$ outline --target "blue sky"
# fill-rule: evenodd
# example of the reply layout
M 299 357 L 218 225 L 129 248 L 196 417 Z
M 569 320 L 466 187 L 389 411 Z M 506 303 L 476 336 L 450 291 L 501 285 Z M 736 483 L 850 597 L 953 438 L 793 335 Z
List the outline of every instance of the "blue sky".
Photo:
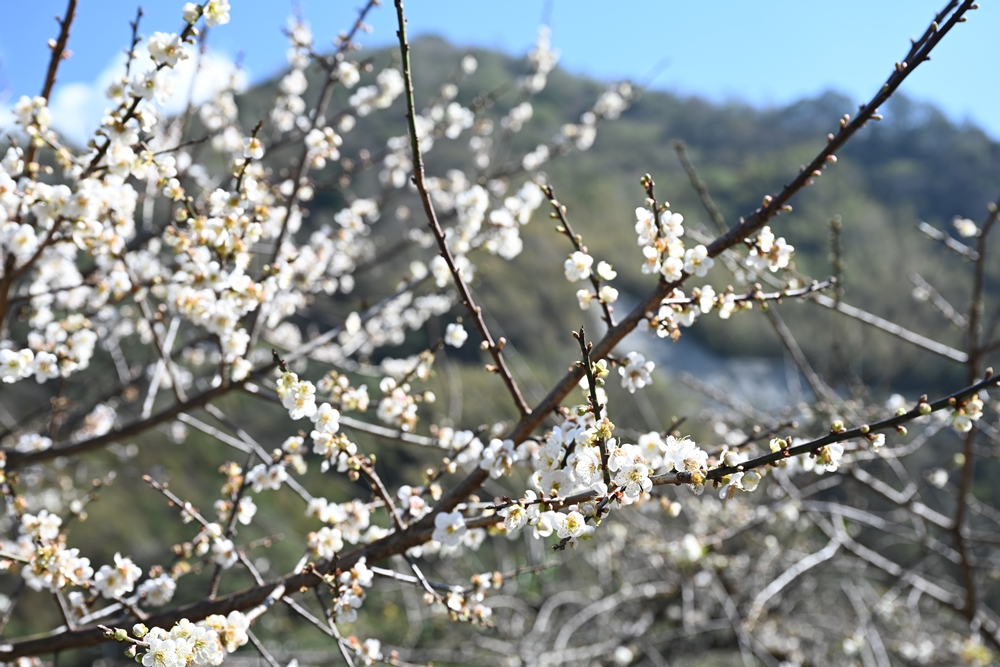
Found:
M 945 0 L 717 0 L 710 2 L 655 0 L 610 3 L 605 0 L 549 0 L 554 44 L 562 53 L 560 66 L 601 79 L 640 78 L 656 63 L 666 62 L 653 87 L 718 100 L 738 99 L 759 106 L 780 105 L 833 88 L 860 102 L 869 98 L 909 47 L 908 38 L 921 32 Z M 1000 3 L 986 2 L 938 46 L 930 63 L 923 64 L 902 88 L 909 96 L 936 104 L 956 121 L 972 121 L 1000 140 Z M 406 6 L 413 34 L 437 33 L 460 45 L 494 48 L 521 55 L 530 48 L 546 6 L 545 0 L 408 0 Z M 46 40 L 58 32 L 53 17 L 65 10 L 66 0 L 1 0 L 5 20 L 0 23 L 0 105 L 40 90 L 48 54 Z M 273 75 L 285 65 L 285 38 L 280 32 L 294 4 L 285 0 L 232 0 L 232 23 L 213 29 L 208 42 L 219 60 L 241 58 L 252 82 Z M 130 21 L 139 3 L 135 0 L 80 0 L 70 44 L 73 55 L 60 69 L 59 85 L 93 86 L 127 44 Z M 362 0 L 301 0 L 295 4 L 310 23 L 319 46 L 329 46 L 337 33 L 350 25 Z M 180 30 L 180 0 L 146 0 L 141 32 Z M 368 47 L 394 41 L 395 16 L 391 0 L 387 0 L 369 16 L 374 31 L 361 40 Z M 84 104 L 79 94 L 63 98 L 64 107 Z

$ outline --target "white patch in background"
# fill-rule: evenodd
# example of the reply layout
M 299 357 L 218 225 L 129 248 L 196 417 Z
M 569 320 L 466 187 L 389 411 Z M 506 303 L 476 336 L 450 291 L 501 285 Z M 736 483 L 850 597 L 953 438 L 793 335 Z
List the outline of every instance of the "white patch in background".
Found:
M 0 105 L 0 134 L 6 134 L 14 131 L 15 116 L 12 111 L 11 106 L 7 105 Z
M 120 53 L 91 83 L 56 84 L 50 106 L 53 119 L 53 127 L 68 143 L 82 149 L 93 136 L 110 105 L 106 93 L 111 84 L 125 74 L 126 56 Z M 171 76 L 171 95 L 160 109 L 167 116 L 179 114 L 186 108 L 190 95 L 193 105 L 200 105 L 212 98 L 217 91 L 227 86 L 235 68 L 234 62 L 227 55 L 216 52 L 207 52 L 201 55 L 192 54 L 189 58 L 178 63 Z M 16 100 L 12 99 L 0 107 L 0 129 L 9 133 L 15 129 L 11 108 Z M 139 55 L 132 65 L 132 74 L 150 69 L 154 65 L 141 44 L 137 49 Z M 197 66 L 198 73 L 193 90 L 191 84 Z M 240 73 L 240 81 L 245 81 L 245 73 Z

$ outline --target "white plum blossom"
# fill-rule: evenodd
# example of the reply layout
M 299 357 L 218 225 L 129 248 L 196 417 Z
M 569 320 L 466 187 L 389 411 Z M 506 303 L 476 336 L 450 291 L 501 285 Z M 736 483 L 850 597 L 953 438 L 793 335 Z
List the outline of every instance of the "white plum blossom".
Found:
M 170 602 L 176 590 L 176 582 L 169 574 L 163 573 L 157 577 L 143 581 L 138 588 L 138 593 L 143 596 L 146 603 L 151 606 L 164 606 Z
M 278 393 L 284 407 L 289 410 L 289 416 L 295 420 L 305 417 L 312 417 L 317 411 L 315 400 L 315 387 L 311 381 L 300 381 L 295 373 L 284 373 L 278 381 Z
M 446 331 L 444 339 L 446 344 L 456 348 L 460 348 L 468 338 L 468 334 L 460 323 L 449 323 L 446 328 Z
M 629 393 L 634 393 L 636 389 L 640 389 L 652 383 L 652 379 L 651 374 L 655 366 L 654 362 L 646 360 L 640 352 L 632 351 L 626 355 L 627 363 L 619 367 L 619 373 L 622 378 L 622 387 L 628 389 Z
M 204 7 L 203 12 L 206 23 L 209 27 L 226 24 L 231 20 L 229 15 L 230 7 L 228 0 L 210 0 Z
M 239 499 L 237 506 L 237 521 L 243 525 L 249 525 L 252 521 L 257 511 L 257 508 L 253 500 L 250 496 L 245 496 Z
M 5 348 L 0 350 L 0 380 L 6 383 L 12 383 L 16 381 L 30 376 L 32 371 L 32 364 L 34 360 L 34 354 L 31 349 L 14 350 Z
M 511 533 L 520 529 L 526 524 L 528 517 L 527 509 L 516 503 L 499 511 L 500 516 L 504 517 L 504 524 L 507 531 Z
M 585 518 L 579 511 L 572 511 L 566 514 L 556 513 L 555 522 L 557 533 L 560 538 L 577 538 L 594 533 L 594 527 L 587 525 Z
M 661 271 L 660 253 L 656 248 L 650 245 L 645 245 L 642 249 L 642 253 L 645 258 L 640 270 L 644 274 L 654 274 Z M 676 280 L 680 278 L 680 274 L 678 272 Z
M 698 307 L 701 313 L 709 313 L 714 308 L 716 293 L 714 289 L 711 285 L 707 285 L 702 287 L 698 298 Z
M 966 403 L 953 411 L 950 417 L 951 424 L 955 431 L 959 433 L 968 433 L 972 428 L 975 422 L 981 418 L 983 413 L 983 401 L 977 396 L 973 396 L 965 402 Z
M 609 285 L 603 285 L 599 292 L 600 301 L 605 304 L 613 304 L 618 300 L 619 296 L 618 290 Z
M 641 493 L 648 492 L 652 487 L 652 482 L 649 476 L 649 470 L 644 463 L 636 461 L 631 463 L 625 464 L 616 475 L 615 480 L 624 491 L 625 495 L 632 499 L 638 498 Z
M 510 473 L 515 462 L 519 460 L 519 454 L 512 440 L 493 439 L 483 451 L 480 464 L 481 469 L 488 470 L 491 478 L 495 479 Z
M 684 219 L 682 214 L 665 210 L 660 215 L 660 222 L 663 228 L 665 236 L 672 240 L 678 239 L 684 235 L 685 231 L 683 225 Z
M 685 267 L 684 261 L 678 257 L 668 257 L 662 260 L 659 270 L 665 280 L 672 283 L 681 280 Z
M 955 217 L 953 221 L 953 225 L 960 235 L 965 238 L 971 238 L 977 236 L 979 232 L 978 227 L 975 222 L 969 219 L 960 217 Z
M 666 444 L 667 448 L 664 459 L 675 471 L 697 473 L 706 470 L 708 459 L 708 453 L 701 449 L 692 441 L 686 438 L 680 439 L 668 435 Z
M 442 512 L 435 515 L 434 520 L 435 528 L 431 538 L 447 546 L 457 546 L 468 530 L 465 520 L 461 512 L 456 511 L 454 512 Z
M 635 227 L 635 231 L 638 236 L 638 245 L 643 246 L 650 246 L 658 235 L 658 231 L 655 218 L 652 212 L 645 208 L 636 208 L 635 213 L 637 220 Z
M 51 513 L 47 510 L 43 509 L 36 515 L 28 513 L 24 513 L 21 518 L 20 532 L 42 540 L 50 541 L 56 539 L 60 533 L 59 529 L 62 523 L 62 519 L 57 514 Z
M 403 512 L 414 518 L 419 518 L 424 514 L 427 508 L 427 504 L 421 494 L 419 489 L 415 489 L 408 485 L 402 485 L 397 492 L 397 497 L 399 498 Z
M 651 470 L 656 470 L 663 466 L 664 462 L 664 457 L 667 447 L 659 433 L 654 431 L 639 436 L 637 443 L 638 448 Z
M 132 591 L 135 584 L 142 575 L 142 570 L 128 558 L 116 553 L 114 557 L 115 566 L 103 565 L 95 575 L 94 580 L 95 587 L 105 598 L 116 599 Z
M 158 64 L 162 64 L 170 67 L 174 67 L 178 61 L 188 58 L 189 54 L 186 46 L 181 39 L 179 35 L 172 33 L 154 32 L 148 42 L 148 49 L 153 60 Z
M 283 482 L 287 480 L 287 472 L 284 465 L 278 464 L 269 465 L 261 463 L 252 468 L 247 474 L 246 479 L 252 487 L 255 493 L 259 493 L 265 489 L 276 490 L 280 489 Z
M 823 473 L 823 471 L 834 472 L 839 469 L 841 459 L 845 450 L 843 443 L 836 443 L 832 443 L 821 448 L 816 454 L 817 472 Z
M 327 526 L 309 534 L 308 541 L 309 548 L 320 557 L 326 559 L 331 559 L 344 548 L 344 543 L 341 530 Z
M 704 277 L 709 269 L 714 265 L 714 259 L 708 256 L 707 249 L 704 245 L 699 245 L 695 247 L 687 250 L 684 255 L 684 271 L 689 274 L 699 277 Z
M 19 436 L 15 447 L 16 451 L 25 453 L 43 451 L 50 449 L 53 443 L 51 439 L 40 434 L 30 433 Z
M 229 569 L 236 563 L 239 558 L 239 554 L 232 540 L 227 538 L 219 538 L 213 539 L 211 549 L 215 562 L 224 569 Z
M 755 491 L 761 478 L 759 473 L 754 470 L 743 472 L 737 472 L 730 475 L 728 484 L 720 490 L 720 498 L 729 499 L 733 498 L 737 490 L 748 492 Z
M 263 144 L 259 138 L 255 137 L 247 137 L 244 139 L 243 150 L 243 157 L 255 160 L 259 160 L 263 158 L 264 154 L 264 149 Z
M 754 242 L 746 262 L 751 268 L 759 271 L 766 268 L 773 272 L 786 268 L 794 251 L 794 247 L 788 244 L 783 237 L 776 239 L 769 226 L 765 226 L 761 230 Z
M 565 275 L 568 281 L 573 282 L 590 277 L 594 259 L 590 255 L 576 250 L 564 263 L 564 269 Z
M 321 433 L 328 433 L 333 434 L 338 432 L 340 428 L 340 411 L 334 408 L 328 403 L 323 403 L 317 409 L 310 418 L 314 422 L 315 430 Z

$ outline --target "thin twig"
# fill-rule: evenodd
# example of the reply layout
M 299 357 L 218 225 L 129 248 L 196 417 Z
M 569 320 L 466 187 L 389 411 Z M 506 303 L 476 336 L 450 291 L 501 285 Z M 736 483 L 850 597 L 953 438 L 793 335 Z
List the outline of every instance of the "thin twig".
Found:
M 560 224 L 556 229 L 568 237 L 574 248 L 578 252 L 587 253 L 587 248 L 582 243 L 582 236 L 575 233 L 569 223 L 566 213 L 566 207 L 556 199 L 553 188 L 547 184 L 542 186 L 542 190 L 554 211 L 551 215 L 559 220 Z M 609 328 L 614 326 L 612 306 L 604 301 L 601 297 L 600 279 L 596 271 L 592 269 L 589 278 L 594 290 L 594 295 L 598 300 L 601 306 L 604 320 Z
M 60 25 L 60 34 L 51 47 L 51 55 L 40 97 L 46 100 L 46 104 L 50 103 L 52 90 L 56 81 L 59 65 L 68 54 L 66 49 L 72 24 L 75 18 L 77 0 L 69 0 L 67 8 L 62 20 L 57 20 Z M 32 141 L 28 148 L 24 162 L 29 174 L 36 175 L 38 166 L 35 162 L 38 146 Z
M 521 416 L 528 416 L 531 412 L 509 370 L 502 354 L 503 338 L 499 343 L 494 342 L 483 319 L 481 308 L 474 302 L 464 278 L 457 266 L 437 217 L 425 180 L 424 166 L 415 121 L 416 115 L 410 57 L 410 49 L 406 32 L 406 23 L 402 0 L 396 0 L 398 34 L 402 60 L 401 65 L 404 82 L 407 107 L 407 121 L 413 164 L 413 181 L 418 191 L 431 230 L 438 244 L 439 252 L 446 262 L 462 299 L 482 337 L 484 345 L 494 359 L 496 369 L 510 393 Z
M 723 215 L 712 197 L 707 186 L 698 173 L 687 152 L 685 142 L 675 139 L 671 144 L 678 156 L 680 162 L 687 175 L 692 186 L 696 191 L 703 206 L 715 225 L 717 232 L 721 234 L 728 230 L 728 226 Z

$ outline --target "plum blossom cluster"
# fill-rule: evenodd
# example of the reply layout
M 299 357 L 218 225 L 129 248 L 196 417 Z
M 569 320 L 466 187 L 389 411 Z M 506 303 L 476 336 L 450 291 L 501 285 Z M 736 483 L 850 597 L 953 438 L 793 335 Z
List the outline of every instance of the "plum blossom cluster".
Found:
M 764 226 L 751 244 L 749 255 L 747 259 L 747 266 L 756 271 L 767 269 L 774 272 L 787 267 L 795 248 L 788 244 L 783 237 L 776 238 L 769 226 Z
M 685 270 L 685 261 L 686 250 L 682 238 L 684 234 L 683 215 L 671 211 L 664 205 L 663 211 L 652 211 L 647 208 L 641 207 L 634 210 L 637 220 L 635 227 L 638 244 L 642 249 L 644 260 L 641 269 L 644 274 L 660 274 L 668 281 L 675 282 L 680 280 Z M 701 269 L 704 276 L 711 264 L 701 260 L 696 266 L 693 262 L 689 267 L 694 272 Z M 695 258 L 693 250 L 690 257 Z
M 212 615 L 197 623 L 193 623 L 187 619 L 181 619 L 168 631 L 159 627 L 148 628 L 140 623 L 133 627 L 132 633 L 135 639 L 129 653 L 145 667 L 210 667 L 222 664 L 226 655 L 249 642 L 250 618 L 238 611 L 232 611 L 227 616 Z M 118 641 L 124 641 L 129 637 L 122 629 L 112 634 Z
M 597 299 L 599 303 L 606 305 L 614 304 L 618 299 L 620 291 L 608 284 L 600 285 L 604 281 L 609 281 L 617 277 L 617 273 L 607 261 L 599 261 L 595 270 L 591 271 L 593 260 L 590 256 L 577 250 L 564 262 L 564 269 L 567 279 L 573 282 L 582 278 L 589 278 L 599 286 L 596 293 L 587 289 L 578 290 L 576 296 L 581 310 L 588 310 L 593 300 Z
M 361 558 L 350 568 L 328 582 L 339 593 L 335 596 L 332 612 L 337 623 L 354 623 L 357 619 L 357 613 L 366 598 L 366 589 L 372 586 L 374 575 L 372 571 L 367 568 L 365 558 Z
M 647 498 L 653 484 L 653 476 L 674 471 L 691 473 L 691 489 L 698 493 L 704 489 L 710 456 L 689 439 L 669 436 L 665 440 L 656 431 L 640 436 L 636 445 L 609 436 L 614 427 L 606 418 L 596 421 L 592 413 L 582 407 L 574 412 L 581 415 L 567 420 L 549 432 L 540 444 L 530 440 L 515 449 L 512 441 L 493 441 L 487 451 L 494 450 L 493 459 L 504 464 L 491 466 L 491 476 L 496 469 L 497 477 L 519 460 L 528 460 L 534 470 L 530 479 L 533 487 L 520 499 L 502 508 L 499 512 L 509 535 L 531 525 L 534 537 L 547 537 L 554 534 L 572 545 L 593 534 L 594 526 L 587 521 L 608 505 L 592 499 L 573 506 L 566 511 L 546 510 L 547 498 L 559 499 L 590 492 L 594 499 L 606 498 L 613 493 L 619 506 L 629 505 Z M 457 511 L 435 515 L 435 540 L 457 543 L 466 529 L 463 513 Z M 491 458 L 484 452 L 484 463 Z M 744 490 L 751 490 L 749 480 Z
M 680 237 L 684 234 L 682 215 L 664 209 L 658 219 L 646 208 L 636 208 L 636 230 L 646 261 L 642 268 L 644 273 L 660 273 L 668 281 L 677 282 L 685 275 L 703 277 L 716 262 L 708 255 L 707 247 L 700 244 L 686 251 Z M 711 285 L 692 288 L 690 299 L 679 287 L 675 288 L 661 302 L 660 308 L 642 324 L 642 328 L 650 328 L 660 337 L 679 338 L 681 327 L 690 327 L 700 315 L 716 311 L 721 320 L 729 319 L 737 310 L 749 310 L 754 305 L 750 299 L 738 300 L 732 286 L 728 286 L 720 293 Z M 756 238 L 750 244 L 750 251 L 744 262 L 753 275 L 768 268 L 772 273 L 788 268 L 794 249 L 783 237 L 776 239 L 769 226 L 764 226 Z M 745 284 L 749 276 L 737 270 L 737 279 Z
M 587 522 L 602 512 L 606 504 L 596 502 L 609 494 L 609 488 L 602 479 L 601 453 L 596 441 L 599 428 L 590 421 L 568 420 L 560 428 L 552 431 L 533 457 L 536 467 L 532 480 L 539 492 L 528 490 L 522 499 L 509 504 L 499 511 L 507 533 L 512 535 L 529 525 L 535 538 L 541 538 L 555 535 L 570 546 L 593 536 L 595 525 Z M 653 485 L 652 476 L 672 471 L 685 472 L 692 474 L 692 490 L 699 494 L 703 489 L 709 461 L 709 455 L 689 439 L 670 436 L 665 440 L 657 432 L 641 435 L 637 444 L 621 443 L 614 438 L 606 439 L 607 464 L 617 505 L 625 506 L 644 500 Z M 546 498 L 552 497 L 554 501 L 588 491 L 593 492 L 593 499 L 567 507 L 565 511 L 545 510 Z M 440 531 L 460 531 L 460 513 L 449 514 L 448 520 L 441 520 Z M 755 489 L 750 479 L 741 487 L 737 478 L 732 487 L 748 491 Z
M 69 613 L 78 619 L 86 615 L 97 601 L 97 596 L 114 601 L 126 600 L 133 604 L 141 600 L 148 606 L 162 606 L 170 601 L 176 588 L 176 581 L 170 574 L 162 573 L 150 577 L 139 583 L 143 576 L 142 570 L 129 558 L 116 553 L 112 564 L 105 564 L 95 571 L 89 558 L 81 556 L 79 549 L 66 547 L 65 535 L 61 532 L 62 520 L 58 515 L 43 509 L 38 514 L 24 513 L 19 524 L 19 535 L 16 543 L 5 546 L 7 553 L 15 555 L 21 560 L 20 571 L 26 585 L 33 590 L 40 591 L 46 590 L 66 597 Z M 11 569 L 18 565 L 14 561 L 5 560 L 5 569 Z
M 972 396 L 955 409 L 951 414 L 950 419 L 951 424 L 957 433 L 968 433 L 976 422 L 983 416 L 983 409 L 984 405 L 979 396 Z
M 384 529 L 371 524 L 372 508 L 357 499 L 342 503 L 333 503 L 322 497 L 313 497 L 309 502 L 306 511 L 307 516 L 315 517 L 332 527 L 329 532 L 315 531 L 316 545 L 324 545 L 325 551 L 313 550 L 324 558 L 330 558 L 343 547 L 344 541 L 351 544 L 370 541 L 384 535 Z M 328 548 L 339 544 L 339 548 Z
M 309 85 L 305 71 L 312 62 L 309 52 L 312 47 L 313 37 L 308 24 L 298 20 L 292 20 L 286 30 L 290 43 L 287 57 L 290 68 L 278 83 L 279 94 L 271 111 L 271 120 L 279 131 L 286 132 L 296 129 L 307 132 L 316 131 L 311 125 L 310 119 L 304 115 L 307 106 L 303 96 Z M 341 63 L 338 71 L 339 79 L 346 87 L 352 87 L 357 81 L 357 71 L 355 67 L 352 78 L 349 63 Z

